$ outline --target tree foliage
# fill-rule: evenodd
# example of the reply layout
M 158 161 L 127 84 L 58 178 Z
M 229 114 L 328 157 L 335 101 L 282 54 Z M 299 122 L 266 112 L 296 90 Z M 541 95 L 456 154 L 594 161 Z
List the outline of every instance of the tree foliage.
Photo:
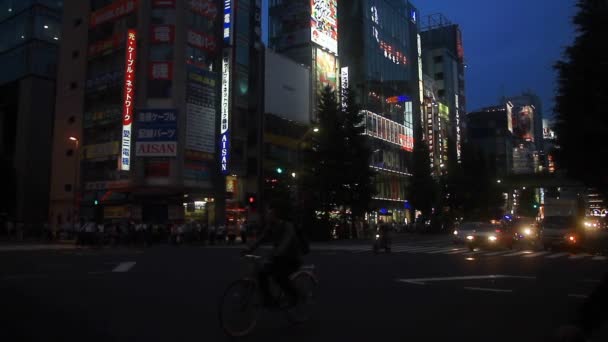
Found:
M 608 31 L 605 22 L 608 17 L 608 0 L 579 0 L 577 4 L 578 12 L 573 20 L 577 34 L 574 44 L 566 49 L 562 60 L 554 64 L 558 74 L 558 89 L 555 109 L 557 114 L 556 129 L 560 149 L 558 161 L 560 168 L 566 169 L 569 175 L 599 189 L 608 195 L 608 165 L 599 154 L 608 149 L 608 141 L 604 135 L 608 130 L 608 116 L 606 112 L 608 105 L 608 56 L 603 51 Z

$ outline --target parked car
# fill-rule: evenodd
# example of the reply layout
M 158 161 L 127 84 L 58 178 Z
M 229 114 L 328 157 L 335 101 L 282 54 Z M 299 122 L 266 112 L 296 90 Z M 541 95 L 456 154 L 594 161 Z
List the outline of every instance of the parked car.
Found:
M 514 241 L 514 237 L 510 230 L 502 226 L 490 223 L 482 223 L 472 232 L 467 234 L 465 238 L 467 246 L 470 250 L 474 250 L 476 248 L 497 248 L 501 247 L 505 248 L 513 248 Z
M 575 216 L 546 216 L 541 223 L 541 237 L 544 249 L 548 250 L 556 247 L 565 248 L 580 248 L 582 240 L 582 234 Z

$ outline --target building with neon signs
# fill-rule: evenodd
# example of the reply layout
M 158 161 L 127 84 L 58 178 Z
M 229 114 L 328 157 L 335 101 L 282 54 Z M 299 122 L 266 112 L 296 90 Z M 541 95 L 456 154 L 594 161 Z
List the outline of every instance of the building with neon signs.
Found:
M 234 179 L 256 173 L 257 148 L 256 111 L 260 78 L 255 73 L 259 64 L 255 49 L 260 40 L 260 1 L 204 0 L 65 0 L 64 13 L 70 20 L 64 24 L 63 31 L 68 38 L 62 47 L 59 68 L 64 88 L 56 94 L 57 114 L 55 118 L 54 155 L 50 212 L 53 224 L 85 218 L 101 221 L 127 220 L 164 223 L 195 219 L 204 224 L 224 224 L 227 210 L 232 206 L 243 207 L 245 189 Z

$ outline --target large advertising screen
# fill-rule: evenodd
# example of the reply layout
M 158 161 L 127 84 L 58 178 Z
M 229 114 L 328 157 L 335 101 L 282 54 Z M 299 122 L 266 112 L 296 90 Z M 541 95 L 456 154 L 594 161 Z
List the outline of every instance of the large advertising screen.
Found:
M 335 56 L 320 49 L 316 49 L 315 65 L 316 73 L 317 91 L 320 92 L 325 86 L 329 85 L 332 89 L 337 90 L 337 61 Z
M 311 38 L 313 42 L 327 49 L 337 55 L 338 53 L 338 31 L 337 4 L 337 0 L 311 0 Z
M 534 142 L 534 123 L 533 119 L 534 115 L 534 107 L 527 105 L 523 106 L 517 106 L 513 107 L 512 117 L 513 121 L 513 133 L 515 137 L 529 142 Z

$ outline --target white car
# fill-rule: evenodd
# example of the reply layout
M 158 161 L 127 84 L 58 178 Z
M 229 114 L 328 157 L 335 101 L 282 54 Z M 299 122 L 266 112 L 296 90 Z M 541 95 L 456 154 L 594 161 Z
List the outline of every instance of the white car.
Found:
M 478 229 L 486 223 L 480 222 L 462 222 L 453 232 L 453 239 L 454 243 L 463 243 L 467 242 L 466 237 L 471 235 Z

